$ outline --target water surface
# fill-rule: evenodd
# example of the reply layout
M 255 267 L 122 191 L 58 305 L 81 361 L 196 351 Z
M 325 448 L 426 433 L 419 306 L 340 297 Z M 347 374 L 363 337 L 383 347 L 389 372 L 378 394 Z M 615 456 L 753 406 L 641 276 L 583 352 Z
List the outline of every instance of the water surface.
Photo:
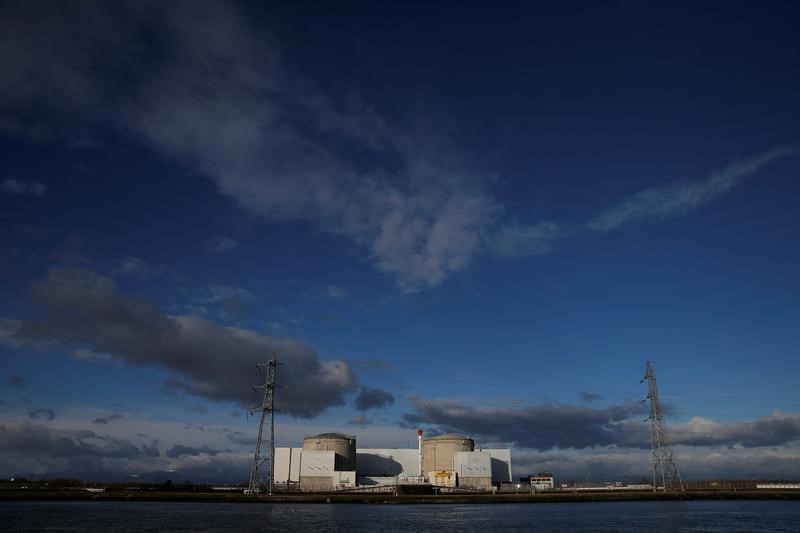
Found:
M 255 504 L 187 502 L 87 502 L 15 501 L 0 503 L 0 530 L 7 531 L 232 531 L 313 530 L 318 532 L 335 531 L 385 531 L 408 530 L 427 532 L 477 530 L 492 532 L 497 531 L 692 531 L 712 532 L 759 531 L 800 531 L 800 501 L 713 501 L 536 503 L 532 504 L 413 504 L 404 505 L 366 504 Z

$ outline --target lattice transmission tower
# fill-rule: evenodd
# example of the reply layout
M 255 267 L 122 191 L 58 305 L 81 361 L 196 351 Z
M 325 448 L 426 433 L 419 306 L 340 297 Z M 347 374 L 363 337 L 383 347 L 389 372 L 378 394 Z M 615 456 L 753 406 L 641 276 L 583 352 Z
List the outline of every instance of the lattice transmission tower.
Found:
M 659 481 L 664 490 L 679 489 L 683 492 L 684 488 L 678 468 L 674 461 L 670 438 L 667 430 L 662 406 L 659 397 L 654 369 L 651 362 L 647 362 L 645 375 L 642 381 L 648 381 L 648 398 L 650 402 L 650 415 L 647 420 L 651 420 L 651 434 L 653 469 L 653 490 L 657 491 Z
M 265 373 L 265 380 L 263 385 L 254 386 L 255 391 L 263 391 L 263 397 L 260 405 L 255 406 L 249 410 L 252 415 L 260 411 L 260 422 L 249 483 L 246 494 L 257 494 L 265 490 L 271 495 L 273 494 L 274 455 L 275 445 L 274 439 L 275 431 L 275 406 L 276 372 L 278 364 L 276 351 L 273 349 L 271 357 L 267 362 L 257 364 L 257 373 Z M 269 450 L 267 455 L 263 455 L 261 451 L 264 425 L 268 412 L 270 416 Z

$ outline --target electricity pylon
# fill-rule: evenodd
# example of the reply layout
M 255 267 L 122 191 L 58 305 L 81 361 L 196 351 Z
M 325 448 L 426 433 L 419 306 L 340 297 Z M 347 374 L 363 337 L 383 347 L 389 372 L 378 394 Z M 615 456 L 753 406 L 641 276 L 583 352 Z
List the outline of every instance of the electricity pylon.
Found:
M 655 373 L 651 362 L 647 362 L 645 375 L 641 382 L 648 380 L 648 398 L 650 402 L 650 415 L 647 420 L 651 420 L 651 433 L 653 468 L 653 490 L 656 491 L 660 480 L 664 491 L 675 488 L 684 489 L 678 468 L 673 459 L 673 452 L 670 439 L 664 419 L 663 409 L 659 398 Z
M 274 461 L 275 444 L 274 440 L 275 428 L 275 414 L 276 410 L 274 406 L 275 392 L 276 369 L 278 365 L 276 352 L 273 348 L 271 357 L 267 362 L 256 364 L 259 374 L 266 369 L 265 384 L 254 387 L 256 391 L 264 390 L 261 404 L 250 409 L 251 414 L 260 412 L 260 422 L 247 494 L 258 494 L 265 488 L 269 495 L 273 495 Z M 261 452 L 262 437 L 264 425 L 267 413 L 270 413 L 270 440 L 269 453 L 264 457 Z

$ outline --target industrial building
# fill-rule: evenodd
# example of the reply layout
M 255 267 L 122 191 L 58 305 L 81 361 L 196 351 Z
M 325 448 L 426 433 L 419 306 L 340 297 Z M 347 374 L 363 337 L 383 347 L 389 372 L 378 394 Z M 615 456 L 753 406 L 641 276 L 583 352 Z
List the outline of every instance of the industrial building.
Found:
M 463 435 L 447 434 L 423 439 L 421 429 L 417 434 L 418 448 L 358 449 L 355 436 L 329 433 L 306 437 L 301 448 L 276 448 L 274 460 L 274 484 L 279 490 L 323 491 L 408 484 L 425 484 L 454 489 L 489 490 L 511 480 L 511 458 L 509 449 L 475 449 L 474 440 Z
M 541 472 L 536 475 L 530 475 L 527 480 L 531 487 L 531 490 L 536 491 L 551 490 L 555 487 L 554 476 L 548 472 Z

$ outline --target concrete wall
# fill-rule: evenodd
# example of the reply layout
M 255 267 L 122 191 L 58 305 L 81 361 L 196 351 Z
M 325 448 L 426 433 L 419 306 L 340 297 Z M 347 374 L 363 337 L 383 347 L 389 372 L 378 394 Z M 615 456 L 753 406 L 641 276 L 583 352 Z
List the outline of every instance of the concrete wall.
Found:
M 391 449 L 358 449 L 357 454 L 358 475 L 366 477 L 407 476 L 418 476 L 418 450 L 415 448 L 411 449 L 389 448 Z
M 302 450 L 302 459 L 300 469 L 300 477 L 317 477 L 326 476 L 330 477 L 334 475 L 335 467 L 335 457 L 336 453 L 333 451 L 322 451 Z
M 485 451 L 479 451 L 475 452 L 457 452 L 454 457 L 454 462 L 455 470 L 458 474 L 460 478 L 469 477 L 487 477 L 491 478 L 491 455 Z
M 483 449 L 479 450 L 490 454 L 492 467 L 492 483 L 512 482 L 511 454 L 510 449 Z
M 274 483 L 278 484 L 289 485 L 299 483 L 300 477 L 300 470 L 302 458 L 302 449 L 298 448 L 279 448 L 275 447 L 274 470 Z
M 487 451 L 477 451 L 475 452 L 457 452 L 454 457 L 455 470 L 458 475 L 458 487 L 473 488 L 487 490 L 491 489 L 492 483 L 492 457 Z
M 302 491 L 316 492 L 323 491 L 332 491 L 334 488 L 334 478 L 331 476 L 301 476 L 300 481 L 300 487 Z

